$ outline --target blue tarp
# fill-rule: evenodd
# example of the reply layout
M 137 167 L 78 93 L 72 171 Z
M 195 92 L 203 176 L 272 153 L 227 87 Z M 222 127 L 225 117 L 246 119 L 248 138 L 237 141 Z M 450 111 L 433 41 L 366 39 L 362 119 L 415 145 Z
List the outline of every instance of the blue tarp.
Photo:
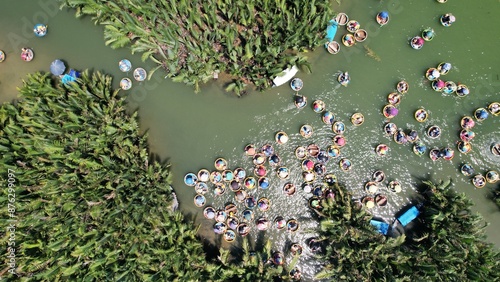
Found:
M 399 222 L 403 225 L 403 227 L 405 226 L 413 220 L 418 216 L 420 212 L 419 211 L 415 206 L 412 206 L 411 208 L 398 218 L 397 218 Z
M 383 234 L 383 235 L 387 235 L 387 233 L 389 229 L 389 224 L 386 223 L 381 221 L 375 220 L 370 220 L 370 224 L 371 224 L 376 227 L 377 231 Z
M 338 24 L 337 23 L 335 20 L 330 20 L 326 30 L 326 36 L 327 42 L 325 46 L 327 46 L 328 43 L 334 40 L 334 37 L 337 31 Z
M 66 74 L 62 77 L 62 79 L 61 80 L 63 84 L 67 84 L 67 83 L 76 81 L 76 77 L 75 79 L 73 76 Z

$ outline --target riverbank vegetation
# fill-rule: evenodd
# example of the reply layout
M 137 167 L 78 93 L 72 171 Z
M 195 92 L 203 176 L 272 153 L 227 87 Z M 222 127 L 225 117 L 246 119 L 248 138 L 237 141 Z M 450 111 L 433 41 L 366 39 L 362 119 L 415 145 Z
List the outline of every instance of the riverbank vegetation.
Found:
M 325 267 L 316 277 L 347 281 L 468 281 L 499 281 L 500 253 L 491 245 L 484 241 L 485 236 L 483 232 L 484 224 L 481 217 L 470 210 L 472 203 L 463 194 L 459 194 L 448 187 L 449 181 L 437 184 L 425 180 L 422 191 L 423 198 L 416 200 L 423 204 L 420 215 L 408 230 L 404 230 L 394 238 L 384 236 L 375 232 L 368 221 L 372 218 L 361 206 L 353 202 L 350 194 L 343 188 L 337 185 L 332 188 L 336 191 L 335 199 L 323 200 L 322 207 L 316 212 L 320 215 L 321 237 L 316 240 L 322 242 L 323 249 L 320 255 L 325 261 Z
M 130 47 L 132 53 L 141 53 L 143 60 L 151 59 L 175 81 L 193 85 L 197 92 L 201 84 L 206 82 L 220 72 L 228 82 L 226 89 L 240 95 L 244 93 L 247 86 L 251 85 L 260 90 L 271 87 L 273 79 L 286 68 L 295 65 L 310 71 L 310 65 L 301 53 L 322 44 L 326 25 L 333 15 L 330 0 L 304 1 L 271 1 L 267 0 L 247 1 L 192 1 L 174 0 L 170 1 L 156 0 L 151 1 L 127 0 L 100 1 L 96 0 L 64 0 L 62 7 L 75 8 L 77 16 L 89 15 L 96 24 L 104 25 L 104 36 L 107 44 L 113 48 Z

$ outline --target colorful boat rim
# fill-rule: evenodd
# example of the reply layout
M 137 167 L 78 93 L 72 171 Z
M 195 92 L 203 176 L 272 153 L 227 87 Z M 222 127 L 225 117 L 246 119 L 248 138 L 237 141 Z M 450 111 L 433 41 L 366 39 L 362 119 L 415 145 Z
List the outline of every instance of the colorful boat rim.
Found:
M 463 175 L 468 177 L 474 174 L 475 172 L 475 171 L 471 165 L 467 163 L 461 166 L 460 170 Z
M 231 181 L 229 185 L 230 189 L 234 192 L 235 192 L 241 189 L 241 183 L 235 179 L 236 180 Z
M 301 90 L 303 87 L 303 83 L 302 79 L 296 77 L 292 79 L 290 83 L 290 86 L 292 90 L 297 92 Z
M 418 50 L 420 50 L 423 46 L 425 41 L 422 37 L 418 36 L 414 36 L 410 41 L 410 45 L 413 49 Z
M 438 138 L 441 134 L 441 130 L 439 126 L 435 125 L 428 127 L 427 133 L 428 137 L 434 139 Z
M 345 133 L 345 125 L 344 123 L 340 121 L 337 121 L 333 123 L 332 127 L 332 131 L 337 134 L 339 134 L 341 135 Z
M 33 30 L 36 37 L 42 37 L 46 35 L 47 33 L 47 26 L 39 23 L 35 25 Z
M 418 140 L 419 140 L 418 132 L 416 130 L 412 129 L 407 135 L 407 138 L 409 142 L 413 143 L 417 141 Z
M 372 176 L 372 180 L 378 183 L 382 182 L 384 181 L 386 177 L 384 172 L 382 170 L 378 170 L 374 172 Z
M 223 181 L 227 182 L 231 182 L 234 178 L 234 174 L 233 171 L 229 170 L 224 170 L 222 173 L 222 177 Z
M 496 116 L 500 115 L 500 103 L 498 102 L 491 102 L 493 103 L 489 104 L 488 109 L 492 115 Z
M 313 133 L 313 129 L 311 125 L 305 124 L 307 125 L 302 125 L 300 129 L 300 133 L 302 137 L 307 138 L 311 137 Z
M 274 223 L 275 223 L 275 227 L 279 230 L 284 229 L 286 225 L 286 220 L 281 216 L 279 216 L 275 218 Z
M 388 103 L 396 106 L 400 104 L 401 98 L 401 94 L 396 92 L 391 92 L 393 93 L 388 94 L 387 101 L 388 99 Z
M 326 151 L 324 150 L 320 150 L 319 154 L 316 157 L 316 158 L 320 164 L 326 164 L 328 161 L 330 157 Z
M 326 107 L 324 101 L 320 100 L 315 100 L 312 104 L 313 111 L 317 113 L 320 113 L 324 111 Z
M 273 167 L 276 167 L 280 165 L 281 163 L 281 159 L 278 154 L 274 154 L 270 156 L 268 162 L 269 160 L 269 164 Z
M 428 116 L 428 114 L 426 110 L 422 108 L 421 108 L 417 110 L 416 111 L 414 115 L 415 119 L 419 122 L 423 122 L 427 120 Z
M 200 169 L 198 172 L 197 176 L 199 181 L 206 182 L 208 182 L 210 178 L 210 172 L 206 169 Z
M 213 230 L 215 234 L 220 234 L 218 235 L 225 233 L 227 231 L 227 227 L 225 223 L 223 222 L 216 222 L 213 227 Z
M 248 194 L 247 193 L 245 190 L 239 190 L 234 192 L 235 195 L 234 196 L 236 201 L 240 203 L 242 203 L 244 201 Z
M 473 131 L 466 129 L 462 129 L 460 132 L 459 136 L 462 141 L 469 142 L 475 137 L 475 133 Z
M 429 81 L 433 81 L 438 80 L 441 75 L 437 68 L 430 68 L 426 70 L 425 76 Z
M 135 80 L 140 82 L 145 80 L 147 78 L 147 74 L 146 69 L 138 67 L 140 68 L 136 68 L 133 73 L 133 76 Z
M 447 81 L 446 80 L 445 85 L 442 91 L 445 94 L 449 94 L 447 95 L 454 93 L 457 89 L 457 85 L 452 81 Z
M 487 110 L 484 108 L 477 108 L 474 113 L 474 117 L 475 117 L 477 121 L 483 121 L 488 118 L 489 114 Z
M 216 212 L 214 208 L 210 206 L 207 206 L 204 210 L 203 214 L 205 218 L 209 219 L 213 219 L 215 218 L 215 214 Z
M 224 211 L 227 212 L 225 213 L 231 217 L 237 214 L 238 211 L 236 205 L 234 203 L 230 203 L 228 204 L 224 207 Z
M 218 158 L 214 161 L 214 165 L 215 167 L 218 171 L 222 171 L 226 169 L 228 165 L 228 161 L 223 158 Z
M 304 108 L 307 104 L 307 97 L 300 95 L 297 93 L 294 97 L 294 103 L 296 107 L 296 108 L 300 109 Z
M 237 168 L 234 170 L 235 180 L 239 182 L 243 180 L 244 178 L 245 180 L 246 175 L 246 171 L 242 168 Z
M 254 177 L 250 176 L 246 178 L 245 177 L 244 184 L 245 188 L 250 189 L 250 190 L 255 188 L 255 187 L 257 183 Z
M 406 81 L 402 80 L 403 81 L 398 82 L 396 86 L 397 91 L 402 94 L 403 94 L 407 93 L 409 89 L 409 85 Z
M 340 44 L 336 41 L 332 41 L 328 43 L 327 47 L 327 51 L 331 54 L 338 54 L 340 50 Z
M 344 171 L 348 171 L 352 169 L 352 163 L 349 159 L 345 158 L 343 159 L 341 159 L 339 163 L 339 167 Z
M 450 63 L 445 62 L 441 62 L 437 67 L 437 68 L 441 75 L 446 75 L 452 68 L 452 64 Z
M 214 189 L 214 194 L 217 196 L 223 195 L 226 191 L 226 187 L 225 184 L 221 183 L 220 183 L 216 184 L 216 185 Z
M 359 126 L 363 124 L 364 122 L 364 118 L 363 114 L 359 113 L 354 113 L 351 117 L 351 123 L 356 126 Z
M 122 78 L 120 81 L 120 88 L 123 90 L 128 90 L 132 87 L 132 83 L 131 79 L 127 78 Z
M 267 143 L 262 146 L 260 150 L 266 157 L 269 157 L 275 153 L 275 149 L 274 148 L 271 144 Z
M 335 115 L 332 112 L 328 111 L 324 111 L 322 115 L 322 119 L 323 123 L 330 125 L 332 125 L 335 119 Z
M 399 128 L 396 132 L 393 137 L 394 141 L 398 144 L 406 144 L 408 140 L 407 139 L 406 133 L 402 130 L 404 129 Z
M 307 149 L 305 147 L 301 146 L 300 146 L 296 148 L 295 152 L 295 156 L 299 159 L 303 159 L 307 157 Z
M 263 197 L 259 199 L 257 203 L 257 207 L 262 211 L 268 211 L 270 208 L 271 204 L 270 200 L 264 197 Z
M 360 26 L 359 22 L 355 20 L 351 20 L 346 24 L 346 28 L 349 32 L 354 33 L 359 30 Z
M 265 154 L 263 153 L 256 153 L 253 157 L 253 164 L 256 165 L 260 165 L 264 164 L 267 160 L 267 158 Z
M 289 138 L 287 134 L 283 131 L 280 131 L 276 133 L 275 137 L 275 141 L 279 144 L 284 144 L 288 142 Z
M 473 118 L 469 116 L 465 116 L 461 119 L 460 124 L 463 129 L 471 129 L 475 126 L 475 122 Z
M 440 20 L 441 25 L 448 27 L 452 25 L 456 20 L 455 16 L 453 14 L 449 13 L 442 15 L 439 20 Z
M 28 62 L 32 61 L 34 57 L 34 53 L 32 49 L 28 48 L 22 48 L 21 51 L 21 59 L 24 61 Z
M 357 42 L 361 42 L 365 41 L 368 35 L 367 31 L 363 29 L 359 29 L 354 33 L 354 37 Z
M 483 188 L 486 184 L 486 180 L 484 176 L 480 174 L 476 174 L 471 180 L 473 184 L 476 188 Z
M 246 208 L 251 209 L 252 209 L 257 205 L 257 201 L 253 195 L 248 195 L 245 199 L 244 203 L 245 203 Z
M 376 20 L 379 25 L 382 26 L 386 25 L 389 21 L 390 19 L 389 15 L 387 11 L 382 11 L 378 13 L 376 17 Z
M 125 72 L 129 72 L 131 70 L 132 66 L 131 62 L 127 59 L 123 59 L 119 61 L 119 67 L 120 71 Z
M 469 89 L 465 84 L 460 84 L 460 82 L 457 86 L 456 93 L 456 95 L 460 97 L 464 97 L 470 94 L 470 90 Z
M 214 184 L 220 184 L 218 183 L 222 182 L 222 174 L 218 171 L 212 171 L 210 174 L 210 182 L 212 182 Z
M 347 14 L 343 13 L 338 13 L 336 17 L 335 16 L 335 20 L 338 24 L 338 25 L 342 26 L 346 25 L 349 20 L 349 16 L 348 18 Z
M 440 153 L 442 158 L 445 160 L 452 160 L 454 157 L 454 150 L 448 147 L 446 147 L 442 149 Z
M 353 34 L 346 33 L 348 34 L 343 35 L 342 39 L 342 43 L 346 46 L 348 47 L 352 47 L 356 42 L 356 41 Z
M 436 35 L 434 30 L 432 28 L 428 27 L 422 31 L 422 38 L 426 41 L 431 41 L 435 36 Z
M 194 197 L 194 202 L 197 207 L 202 207 L 204 206 L 206 202 L 206 198 L 202 195 L 198 194 Z
M 485 177 L 488 183 L 495 183 L 500 180 L 500 176 L 498 172 L 491 170 L 493 171 L 488 171 L 485 175 Z
M 3 62 L 5 60 L 6 56 L 4 51 L 0 50 L 0 62 Z
M 302 161 L 301 166 L 303 171 L 312 171 L 314 167 L 314 162 L 312 160 L 306 159 Z

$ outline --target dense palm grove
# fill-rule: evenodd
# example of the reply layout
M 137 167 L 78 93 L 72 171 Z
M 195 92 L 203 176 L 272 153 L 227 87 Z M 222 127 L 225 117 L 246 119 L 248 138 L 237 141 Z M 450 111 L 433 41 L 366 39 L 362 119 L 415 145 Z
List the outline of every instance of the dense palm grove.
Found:
M 323 200 L 322 208 L 316 211 L 320 217 L 321 231 L 322 237 L 318 239 L 324 247 L 321 257 L 325 260 L 325 267 L 316 277 L 347 281 L 500 281 L 500 254 L 491 244 L 485 243 L 481 216 L 471 213 L 472 202 L 462 195 L 449 188 L 449 181 L 437 185 L 425 180 L 422 189 L 422 198 L 417 200 L 423 204 L 420 215 L 412 228 L 407 233 L 395 238 L 386 237 L 382 235 L 376 235 L 368 220 L 372 218 L 361 206 L 353 202 L 351 195 L 339 186 L 332 187 L 336 192 L 335 200 Z
M 63 5 L 76 9 L 77 16 L 90 15 L 97 24 L 105 25 L 104 36 L 107 44 L 114 48 L 118 48 L 130 45 L 132 53 L 141 53 L 143 60 L 152 59 L 175 81 L 194 85 L 196 92 L 201 84 L 213 77 L 214 73 L 226 73 L 231 80 L 226 89 L 240 95 L 244 93 L 246 87 L 252 83 L 257 89 L 264 89 L 272 86 L 272 78 L 276 77 L 284 68 L 294 65 L 298 65 L 308 70 L 309 66 L 305 58 L 298 53 L 321 45 L 326 24 L 333 14 L 329 0 L 297 1 L 272 1 L 268 0 L 246 1 L 215 0 L 201 1 L 155 0 L 148 1 L 138 0 L 115 0 L 111 1 L 93 0 L 65 0 Z

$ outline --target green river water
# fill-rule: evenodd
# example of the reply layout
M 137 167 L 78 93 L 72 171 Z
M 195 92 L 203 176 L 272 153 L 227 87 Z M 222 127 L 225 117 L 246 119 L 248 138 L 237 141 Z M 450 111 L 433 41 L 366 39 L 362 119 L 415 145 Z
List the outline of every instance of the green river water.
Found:
M 248 192 L 257 198 L 268 197 L 272 203 L 271 210 L 264 213 L 255 211 L 256 216 L 265 215 L 271 220 L 278 216 L 297 219 L 301 225 L 298 232 L 290 233 L 272 228 L 266 232 L 251 231 L 250 239 L 258 241 L 269 237 L 274 243 L 273 249 L 283 251 L 290 242 L 304 243 L 305 239 L 313 236 L 316 225 L 307 206 L 308 195 L 301 190 L 292 196 L 285 196 L 280 189 L 286 181 L 301 185 L 300 162 L 293 156 L 296 146 L 315 143 L 324 148 L 331 143 L 332 131 L 311 108 L 312 100 L 321 99 L 337 119 L 345 123 L 347 144 L 342 150 L 342 156 L 352 160 L 353 168 L 350 172 L 342 172 L 338 165 L 339 158 L 328 161 L 327 169 L 352 191 L 355 198 L 365 197 L 364 186 L 375 170 L 384 169 L 388 180 L 399 180 L 403 185 L 403 193 L 392 194 L 382 189 L 389 197 L 388 206 L 371 209 L 374 215 L 392 224 L 396 212 L 410 204 L 420 179 L 453 179 L 453 189 L 465 193 L 475 204 L 474 208 L 491 224 L 486 228 L 489 241 L 500 245 L 500 211 L 488 197 L 496 184 L 488 184 L 482 189 L 475 189 L 468 178 L 460 174 L 458 168 L 465 162 L 471 163 L 478 173 L 500 169 L 500 158 L 490 154 L 491 143 L 500 142 L 500 117 L 491 116 L 474 127 L 473 151 L 466 155 L 456 152 L 453 161 L 433 161 L 426 155 L 419 157 L 412 153 L 412 145 L 398 145 L 383 133 L 384 118 L 381 113 L 388 94 L 394 91 L 397 82 L 404 79 L 410 84 L 410 91 L 403 96 L 398 115 L 392 121 L 405 130 L 416 129 L 428 148 L 457 147 L 460 117 L 473 114 L 474 110 L 495 101 L 500 102 L 500 58 L 498 50 L 500 18 L 500 3 L 496 0 L 471 1 L 455 0 L 440 4 L 433 0 L 385 1 L 343 1 L 335 10 L 347 13 L 351 19 L 356 19 L 368 33 L 368 40 L 349 48 L 342 46 L 340 54 L 330 55 L 322 47 L 308 54 L 313 70 L 312 75 L 300 72 L 296 75 L 304 80 L 304 88 L 299 92 L 308 98 L 308 106 L 300 110 L 293 105 L 293 91 L 287 85 L 237 98 L 225 92 L 220 81 L 212 81 L 202 87 L 201 93 L 195 94 L 192 88 L 164 79 L 164 73 L 157 71 L 150 81 L 135 83 L 131 90 L 121 93 L 127 96 L 131 110 L 138 110 L 142 129 L 148 132 L 151 151 L 172 164 L 173 186 L 179 198 L 181 211 L 201 224 L 200 235 L 212 242 L 221 243 L 222 239 L 211 232 L 213 221 L 204 220 L 201 209 L 193 204 L 194 189 L 183 184 L 184 174 L 204 168 L 214 170 L 213 160 L 221 156 L 229 160 L 229 168 L 244 167 L 248 175 L 253 173 L 252 160 L 244 156 L 243 147 L 250 142 L 260 146 L 271 143 L 291 172 L 290 180 L 279 180 L 272 172 L 271 187 L 265 191 L 257 189 Z M 131 60 L 133 67 L 154 68 L 153 64 L 140 62 L 140 55 L 131 55 L 128 49 L 113 50 L 104 45 L 102 27 L 96 26 L 88 19 L 74 19 L 74 11 L 58 10 L 56 0 L 3 0 L 0 12 L 0 49 L 6 52 L 7 58 L 0 66 L 0 102 L 16 99 L 16 90 L 27 73 L 48 70 L 53 59 L 63 59 L 70 68 L 100 70 L 113 75 L 117 86 L 120 78 L 133 75 L 119 72 L 118 61 L 124 58 Z M 463 83 L 469 86 L 471 93 L 468 97 L 446 96 L 433 91 L 424 76 L 425 70 L 444 61 L 452 63 L 453 68 L 444 79 Z M 408 41 L 427 27 L 432 27 L 438 34 L 419 51 L 410 48 Z M 206 194 L 207 204 L 221 209 L 225 203 L 234 200 L 232 192 L 216 197 L 211 193 Z M 429 139 L 423 132 L 434 123 L 442 128 L 444 134 L 439 139 Z M 389 24 L 380 28 L 374 20 L 377 12 L 387 9 L 391 17 Z M 49 32 L 44 38 L 36 38 L 31 30 L 37 22 L 48 24 Z M 450 27 L 446 28 L 439 24 L 439 15 L 452 12 L 458 20 Z M 348 87 L 341 87 L 335 79 L 339 71 L 349 71 L 352 80 Z M 28 63 L 19 59 L 21 47 L 32 47 L 36 58 Z M 431 114 L 427 121 L 419 124 L 413 117 L 415 110 L 424 107 Z M 280 146 L 274 142 L 274 134 L 282 129 L 291 137 L 288 143 Z M 311 124 L 315 133 L 308 140 L 300 136 L 299 129 L 302 124 Z M 367 120 L 357 128 L 349 122 L 351 114 L 362 112 Z M 305 275 L 312 275 L 311 261 L 306 249 L 301 261 Z M 391 147 L 387 156 L 379 158 L 373 150 L 381 142 Z M 377 61 L 366 55 L 363 45 L 370 47 L 382 60 Z M 339 27 L 336 37 L 337 42 L 345 32 L 345 27 Z

